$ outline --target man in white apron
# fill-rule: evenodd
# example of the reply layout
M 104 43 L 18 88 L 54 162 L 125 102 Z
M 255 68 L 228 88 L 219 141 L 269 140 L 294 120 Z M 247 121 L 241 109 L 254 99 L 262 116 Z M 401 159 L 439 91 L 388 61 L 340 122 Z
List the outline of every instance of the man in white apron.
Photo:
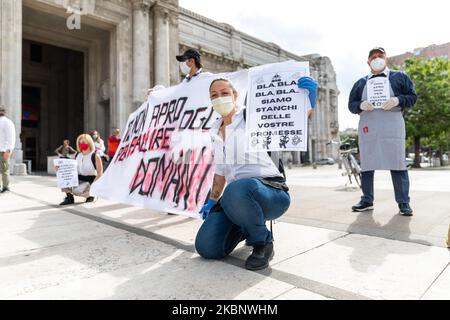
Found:
M 349 97 L 349 109 L 352 113 L 360 115 L 360 119 L 358 132 L 362 175 L 362 187 L 363 195 L 360 202 L 351 209 L 358 212 L 373 210 L 374 192 L 374 170 L 390 170 L 395 192 L 395 198 L 402 216 L 412 216 L 412 210 L 409 204 L 409 179 L 406 165 L 405 140 L 405 123 L 403 117 L 403 110 L 413 107 L 417 100 L 417 95 L 410 77 L 403 72 L 390 70 L 387 67 L 385 50 L 379 46 L 369 51 L 368 63 L 372 72 L 367 76 L 362 78 L 355 83 Z

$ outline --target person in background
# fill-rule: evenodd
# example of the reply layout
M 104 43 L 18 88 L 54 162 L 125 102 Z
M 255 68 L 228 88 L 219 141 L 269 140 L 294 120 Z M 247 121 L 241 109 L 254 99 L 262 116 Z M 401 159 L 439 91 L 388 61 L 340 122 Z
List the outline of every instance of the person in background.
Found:
M 201 62 L 201 56 L 198 50 L 190 48 L 185 51 L 182 55 L 176 55 L 177 62 L 178 60 L 180 64 L 180 71 L 185 77 L 182 82 L 186 82 L 187 83 L 194 79 L 199 78 L 200 75 L 213 75 L 208 72 L 203 72 L 203 66 Z
M 11 155 L 14 149 L 16 136 L 14 123 L 5 115 L 7 115 L 6 108 L 0 105 L 0 173 L 2 177 L 2 186 L 0 189 L 0 193 L 4 194 L 5 193 L 10 191 L 9 187 L 10 183 L 9 177 L 10 173 L 10 161 Z
M 97 153 L 105 163 L 109 161 L 106 154 L 105 153 L 106 149 L 104 141 L 101 137 L 97 130 L 95 130 L 91 132 L 91 136 L 94 142 L 95 148 Z
M 70 155 L 74 155 L 78 152 L 70 146 L 70 141 L 67 139 L 66 138 L 63 142 L 63 144 L 54 151 L 59 157 L 64 158 L 70 158 Z
M 114 128 L 111 135 L 108 138 L 108 156 L 110 160 L 111 162 L 117 150 L 121 140 L 120 137 L 120 131 L 118 128 Z
M 403 72 L 391 70 L 387 67 L 386 51 L 381 47 L 376 47 L 370 50 L 367 63 L 370 68 L 370 73 L 356 82 L 351 90 L 348 107 L 351 112 L 360 116 L 358 135 L 362 173 L 361 180 L 363 194 L 359 203 L 353 206 L 352 210 L 358 212 L 373 210 L 374 194 L 374 170 L 390 170 L 395 193 L 395 198 L 399 208 L 400 216 L 413 216 L 413 211 L 411 207 L 409 194 L 410 182 L 406 164 L 405 143 L 406 138 L 405 123 L 402 112 L 413 107 L 418 99 L 413 83 L 408 75 Z M 387 78 L 389 84 L 390 98 L 378 109 L 369 101 L 367 84 L 369 80 L 377 77 Z
M 66 197 L 62 203 L 60 203 L 61 206 L 73 204 L 75 203 L 74 196 L 78 196 L 86 198 L 86 202 L 93 202 L 94 198 L 89 195 L 89 192 L 91 184 L 100 178 L 103 173 L 103 166 L 102 161 L 99 155 L 96 151 L 96 148 L 93 140 L 89 134 L 82 134 L 77 139 L 76 147 L 79 153 L 76 156 L 79 186 L 77 187 L 61 189 L 66 195 Z M 59 167 L 55 167 L 56 172 Z

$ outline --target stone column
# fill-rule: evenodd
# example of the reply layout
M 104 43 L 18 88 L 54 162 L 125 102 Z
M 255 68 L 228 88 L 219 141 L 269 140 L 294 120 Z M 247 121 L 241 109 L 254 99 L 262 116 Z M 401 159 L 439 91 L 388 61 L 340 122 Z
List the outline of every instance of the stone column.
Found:
M 154 18 L 155 22 L 154 29 L 154 41 L 155 81 L 155 85 L 159 85 L 170 86 L 170 50 L 169 17 L 169 10 L 166 8 L 160 6 L 156 6 L 154 10 Z
M 180 83 L 180 74 L 179 63 L 176 59 L 176 55 L 180 54 L 179 26 L 179 14 L 178 3 L 172 3 L 177 6 L 172 8 L 169 12 L 170 12 L 169 17 L 169 47 L 170 52 L 169 56 L 170 76 L 170 85 L 175 85 Z
M 0 103 L 6 107 L 9 118 L 14 122 L 16 131 L 16 142 L 12 157 L 11 166 L 13 174 L 26 175 L 26 166 L 22 163 L 23 159 L 23 153 L 20 139 L 22 112 L 21 100 L 22 88 L 22 0 L 2 0 L 0 3 Z
M 133 110 L 137 109 L 145 99 L 147 90 L 150 88 L 150 17 L 149 12 L 152 2 L 148 0 L 133 0 Z
M 111 117 L 110 122 L 112 126 L 117 126 L 123 131 L 132 108 L 132 92 L 133 70 L 132 61 L 133 57 L 132 38 L 132 23 L 131 19 L 125 19 L 117 26 L 112 38 L 113 53 L 111 64 L 111 78 L 113 79 L 111 83 L 111 99 L 112 103 L 111 108 Z

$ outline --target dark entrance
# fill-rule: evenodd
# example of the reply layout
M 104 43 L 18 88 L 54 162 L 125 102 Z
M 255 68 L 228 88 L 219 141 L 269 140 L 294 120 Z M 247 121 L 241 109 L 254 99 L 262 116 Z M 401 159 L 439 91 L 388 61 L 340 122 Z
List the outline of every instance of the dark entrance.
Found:
M 33 170 L 36 170 L 38 165 L 39 153 L 38 143 L 39 139 L 39 123 L 41 103 L 41 89 L 36 87 L 22 86 L 22 126 L 21 139 L 24 159 L 31 160 Z
M 47 171 L 47 156 L 54 156 L 54 151 L 66 138 L 70 140 L 73 147 L 78 134 L 84 132 L 84 53 L 23 39 L 23 75 L 22 98 L 22 129 L 21 140 L 24 152 L 24 160 L 31 160 L 33 170 L 40 171 Z

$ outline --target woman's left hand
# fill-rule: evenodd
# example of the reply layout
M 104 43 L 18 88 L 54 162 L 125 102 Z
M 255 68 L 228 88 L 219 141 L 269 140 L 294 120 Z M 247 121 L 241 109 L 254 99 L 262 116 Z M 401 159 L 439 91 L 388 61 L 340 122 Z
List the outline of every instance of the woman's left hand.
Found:
M 316 96 L 317 98 L 318 85 L 317 81 L 309 77 L 300 77 L 298 81 L 298 88 L 308 90 L 311 107 L 312 108 L 316 107 L 315 106 Z

